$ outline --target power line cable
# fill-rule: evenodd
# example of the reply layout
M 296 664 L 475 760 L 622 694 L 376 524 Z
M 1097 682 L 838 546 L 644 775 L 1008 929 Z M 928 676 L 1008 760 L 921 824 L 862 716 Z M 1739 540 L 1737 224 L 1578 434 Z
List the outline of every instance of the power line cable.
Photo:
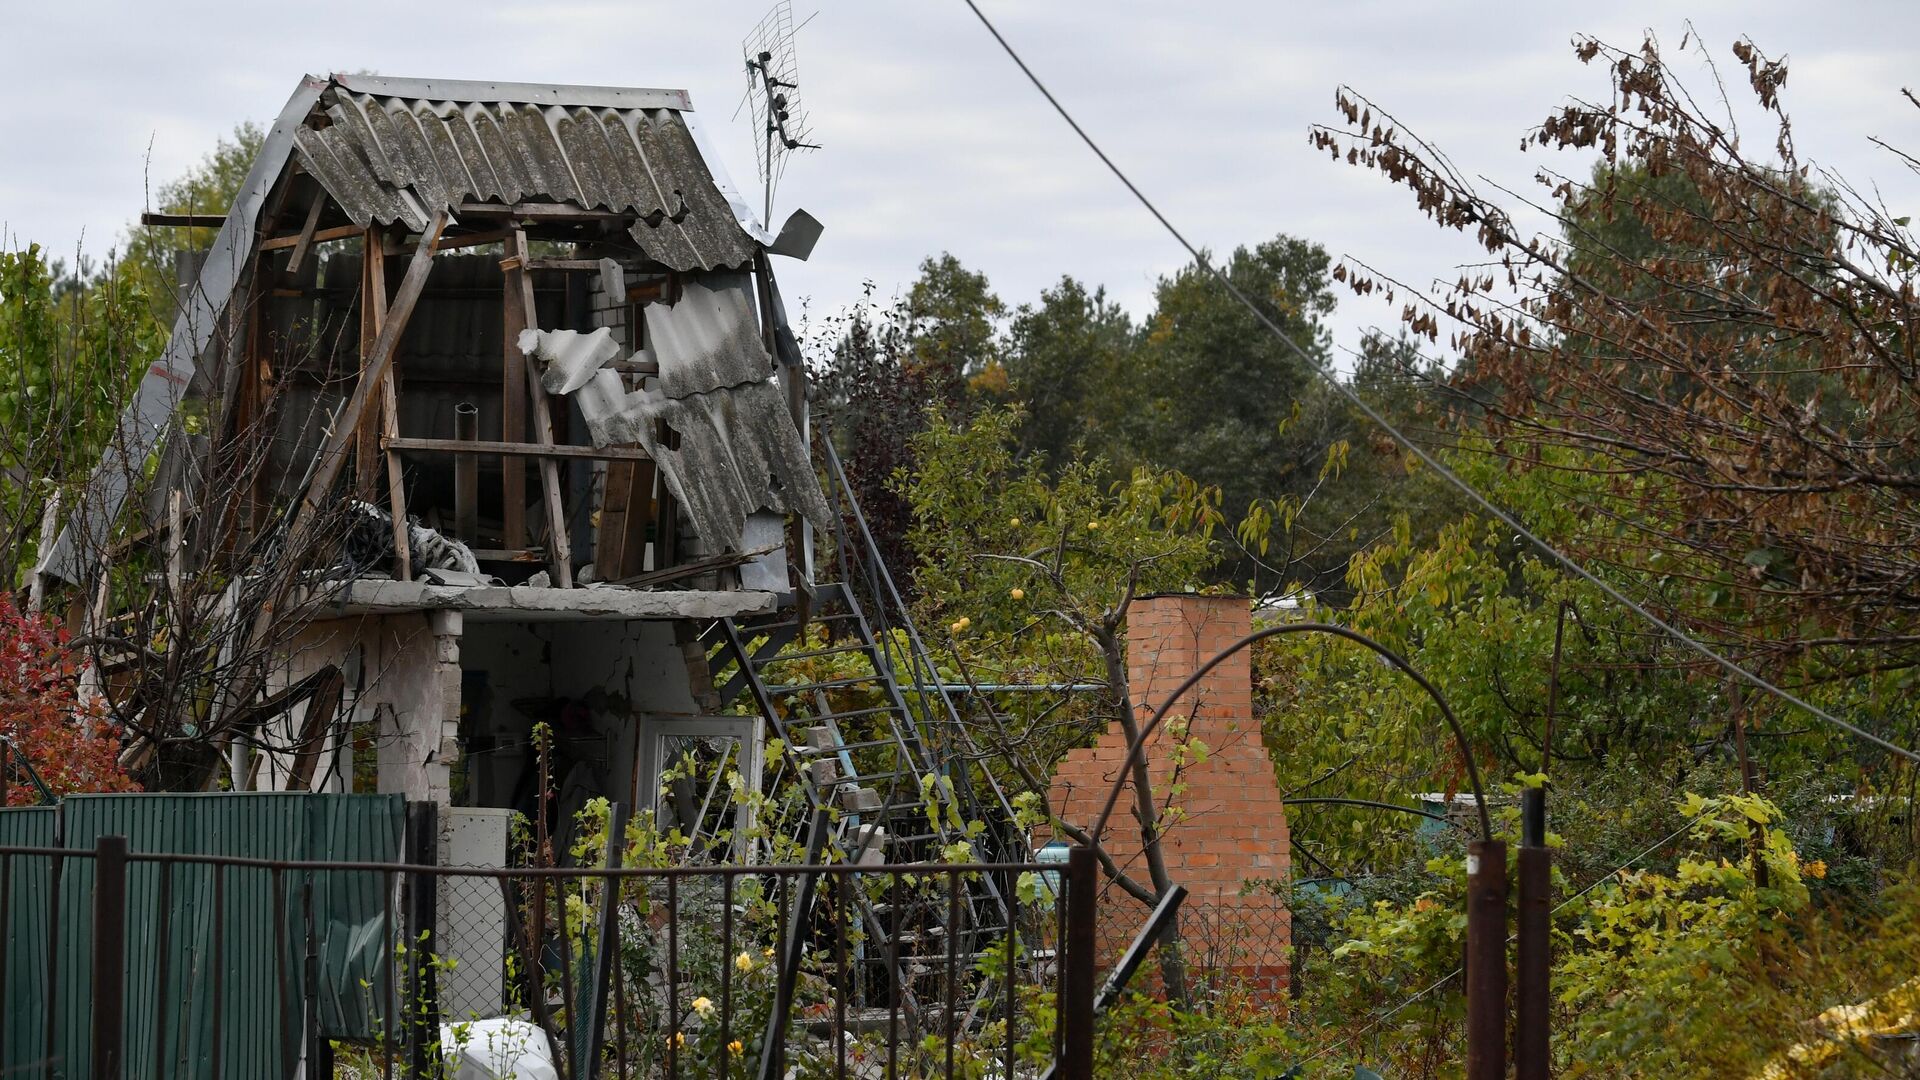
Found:
M 1300 358 L 1353 406 L 1440 476 L 1560 567 L 1593 585 L 1617 603 L 1726 672 L 1835 728 L 1918 764 L 1920 755 L 1832 714 L 1784 688 L 1744 668 L 1686 632 L 1659 617 L 1552 546 L 1448 468 L 1369 405 L 1353 389 L 1319 364 L 1200 251 L 1159 209 L 1071 115 L 973 0 L 962 0 L 1041 95 L 1108 170 L 1204 270 L 1276 338 Z

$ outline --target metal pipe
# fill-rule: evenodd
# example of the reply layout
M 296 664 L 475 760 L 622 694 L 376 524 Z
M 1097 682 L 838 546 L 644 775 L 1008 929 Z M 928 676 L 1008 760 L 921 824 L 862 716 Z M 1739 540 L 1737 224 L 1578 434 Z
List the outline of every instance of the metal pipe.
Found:
M 1066 900 L 1065 954 L 1060 1006 L 1060 1023 L 1064 1036 L 1057 1074 L 1061 1080 L 1090 1080 L 1093 1076 L 1093 1046 L 1095 1031 L 1096 908 L 1095 903 L 1097 864 L 1093 848 L 1083 845 L 1070 848 L 1065 874 Z
M 1505 1080 L 1505 1047 L 1507 974 L 1506 959 L 1506 926 L 1508 890 L 1505 842 L 1497 840 L 1477 840 L 1469 843 L 1466 865 L 1468 879 L 1466 963 L 1467 1047 L 1466 1080 Z
M 1551 902 L 1551 854 L 1545 843 L 1545 789 L 1533 786 L 1522 793 L 1522 845 L 1518 850 L 1517 971 L 1514 1059 L 1516 1080 L 1548 1080 L 1550 1063 L 1549 1036 L 1551 993 L 1551 953 L 1550 930 Z
M 454 531 L 458 539 L 470 543 L 477 540 L 478 460 L 475 454 L 456 454 L 454 461 L 454 492 L 455 496 Z M 469 443 L 478 440 L 478 407 L 471 401 L 462 401 L 455 406 L 455 439 Z
M 92 1076 L 100 1080 L 118 1080 L 122 1076 L 126 961 L 126 922 L 125 913 L 128 840 L 123 836 L 103 836 L 96 840 L 93 901 L 92 1058 Z M 58 939 L 50 935 L 48 949 L 58 949 Z

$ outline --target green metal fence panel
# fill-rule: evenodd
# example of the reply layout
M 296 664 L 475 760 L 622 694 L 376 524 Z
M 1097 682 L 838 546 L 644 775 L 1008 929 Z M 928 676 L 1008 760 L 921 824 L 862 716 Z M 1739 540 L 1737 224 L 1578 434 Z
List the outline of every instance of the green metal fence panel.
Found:
M 319 992 L 315 1010 L 325 1037 L 367 1040 L 389 1026 L 374 1011 L 379 966 L 391 941 L 382 873 L 371 871 L 271 871 L 261 868 L 134 861 L 128 871 L 125 1057 L 127 1078 L 211 1076 L 216 1051 L 225 1077 L 287 1075 L 303 1029 L 307 916 L 304 885 L 311 881 Z M 400 858 L 405 802 L 397 795 L 210 793 L 71 796 L 61 806 L 64 847 L 90 850 L 101 836 L 126 835 L 132 853 L 216 855 L 280 860 L 392 862 Z M 58 893 L 60 923 L 53 1048 L 59 1076 L 86 1076 L 90 1065 L 93 869 L 89 858 L 66 859 Z M 7 959 L 8 1001 L 39 999 L 46 980 Z M 0 1048 L 0 1066 L 12 1068 L 37 1060 L 44 1042 L 7 1040 Z M 47 940 L 46 916 L 25 911 L 7 920 L 16 940 Z M 43 898 L 54 894 L 42 870 Z
M 0 946 L 6 951 L 0 967 L 7 988 L 44 988 L 47 975 L 50 899 L 53 892 L 53 858 L 21 855 L 0 859 L 0 936 Z M 46 1016 L 43 993 L 7 993 L 0 1014 L 0 1065 L 38 1061 L 45 1057 Z M 53 807 L 0 808 L 0 847 L 56 847 L 59 811 Z

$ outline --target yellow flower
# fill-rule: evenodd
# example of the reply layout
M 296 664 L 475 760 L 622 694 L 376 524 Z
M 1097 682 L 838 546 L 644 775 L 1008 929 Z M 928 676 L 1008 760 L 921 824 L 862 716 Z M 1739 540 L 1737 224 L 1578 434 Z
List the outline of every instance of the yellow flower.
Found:
M 763 955 L 768 959 L 772 959 L 775 955 L 775 951 L 773 947 L 768 947 L 763 950 Z
M 1099 521 L 1089 521 L 1086 528 L 1090 531 L 1096 531 L 1101 527 Z
M 685 1035 L 682 1031 L 674 1033 L 673 1042 L 676 1049 L 682 1049 L 685 1045 Z
M 1011 598 L 1016 601 L 1024 600 L 1025 594 L 1023 589 L 1016 587 L 1010 590 L 1009 594 Z
M 708 1016 L 713 1010 L 713 1004 L 711 1000 L 703 995 L 692 999 L 691 1006 L 696 1013 L 703 1017 Z
M 1807 876 L 1818 879 L 1824 878 L 1827 873 L 1827 866 L 1823 860 L 1814 860 L 1804 864 L 1802 868 Z
M 752 971 L 755 966 L 755 962 L 751 953 L 743 950 L 736 958 L 734 962 L 736 969 L 744 974 Z
M 738 1056 L 743 1055 L 744 1049 L 744 1045 L 741 1040 L 735 1039 L 729 1043 L 727 1047 L 731 1055 Z

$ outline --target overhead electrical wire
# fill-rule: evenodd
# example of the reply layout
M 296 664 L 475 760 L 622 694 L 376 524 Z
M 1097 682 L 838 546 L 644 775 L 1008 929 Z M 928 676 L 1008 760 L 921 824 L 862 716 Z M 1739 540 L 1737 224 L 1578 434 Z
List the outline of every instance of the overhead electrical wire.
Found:
M 1594 586 L 1623 607 L 1732 676 L 1799 709 L 1826 724 L 1908 760 L 1920 763 L 1920 755 L 1831 713 L 1738 664 L 1676 626 L 1664 620 L 1551 545 L 1468 483 L 1381 415 L 1348 385 L 1323 367 L 1256 305 L 1186 237 L 1098 144 L 1047 87 L 974 0 L 962 0 L 1045 100 L 1105 167 L 1202 268 L 1279 341 L 1315 370 L 1331 387 L 1370 420 L 1422 462 L 1557 565 Z

